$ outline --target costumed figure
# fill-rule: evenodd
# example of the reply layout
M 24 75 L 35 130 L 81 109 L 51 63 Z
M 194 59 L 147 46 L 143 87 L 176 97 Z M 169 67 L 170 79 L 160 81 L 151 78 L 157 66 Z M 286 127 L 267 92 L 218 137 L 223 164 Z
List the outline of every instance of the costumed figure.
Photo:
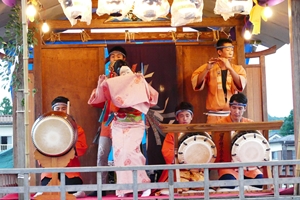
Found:
M 207 118 L 207 123 L 213 123 L 217 121 L 221 118 L 229 115 L 229 108 L 228 99 L 234 94 L 238 92 L 242 92 L 246 85 L 246 72 L 244 68 L 240 65 L 236 65 L 231 62 L 234 52 L 232 42 L 230 39 L 220 39 L 217 43 L 216 49 L 219 56 L 218 58 L 212 58 L 205 64 L 204 64 L 194 71 L 191 78 L 192 85 L 194 90 L 197 91 L 203 90 L 206 83 L 208 88 L 208 92 L 206 100 Z
M 136 166 L 145 165 L 146 160 L 142 153 L 141 154 L 140 146 L 145 129 L 145 124 L 142 118 L 142 113 L 146 114 L 151 106 L 157 105 L 158 96 L 158 92 L 151 87 L 146 81 L 142 74 L 138 73 L 134 74 L 127 63 L 123 60 L 117 60 L 113 66 L 113 73 L 119 76 L 109 79 L 102 74 L 99 78 L 98 85 L 91 95 L 89 100 L 89 104 L 96 104 L 110 100 L 118 109 L 114 113 L 114 118 L 111 125 L 113 150 L 114 150 L 114 162 L 115 166 Z M 117 184 L 133 183 L 133 176 L 131 171 L 117 171 Z M 151 181 L 144 170 L 139 170 L 137 176 L 138 183 L 146 183 Z M 132 192 L 132 190 L 117 190 L 115 194 L 119 197 L 123 197 Z M 142 196 L 150 195 L 150 190 L 145 190 Z
M 99 121 L 101 124 L 98 130 L 98 132 L 96 136 L 96 142 L 98 142 L 97 162 L 97 166 L 108 166 L 108 157 L 111 150 L 112 143 L 111 130 L 110 123 L 113 118 L 113 114 L 117 109 L 113 104 L 111 101 L 106 101 L 105 103 L 101 102 L 100 104 L 89 104 L 95 107 L 99 107 L 102 108 L 102 112 Z M 119 46 L 115 46 L 110 49 L 109 50 L 109 56 L 106 60 L 106 63 L 110 61 L 110 66 L 114 66 L 113 65 L 116 60 L 126 60 L 127 53 L 125 49 L 123 47 Z M 108 172 L 102 172 L 102 183 L 107 185 L 108 181 Z M 114 72 L 113 68 L 112 67 L 110 71 L 109 78 L 111 78 L 117 76 Z M 93 191 L 87 196 L 97 196 L 97 191 Z M 102 191 L 102 196 L 106 196 L 106 191 Z
M 86 142 L 86 138 L 85 133 L 82 127 L 78 125 L 77 126 L 77 140 L 74 148 L 76 153 L 74 158 L 70 160 L 70 161 L 67 166 L 68 167 L 78 167 L 82 166 L 80 164 L 79 157 L 84 155 L 88 147 Z M 67 111 L 69 99 L 60 95 L 53 100 L 51 104 L 53 112 L 54 111 L 58 111 L 63 112 L 68 114 Z M 83 182 L 79 172 L 66 172 L 65 175 L 65 184 L 68 185 L 79 185 L 83 184 Z M 52 173 L 45 172 L 41 174 L 41 185 L 45 186 L 49 183 L 52 178 Z M 68 192 L 74 194 L 74 196 L 79 197 L 84 197 L 85 193 L 82 191 L 77 191 L 79 192 L 73 191 L 75 192 Z M 36 196 L 37 196 L 43 193 L 37 193 Z
M 239 162 L 254 162 L 258 162 L 268 160 L 268 153 L 270 149 L 268 143 L 265 139 L 260 133 L 255 131 L 251 131 L 251 134 L 247 135 L 242 135 L 241 139 L 241 143 L 233 146 L 238 146 L 240 149 L 237 150 L 241 152 L 232 153 L 232 156 L 238 157 Z M 243 117 L 243 115 L 246 110 L 247 103 L 247 99 L 245 95 L 241 93 L 239 93 L 231 96 L 229 103 L 230 107 L 230 115 L 217 121 L 217 123 L 225 123 L 242 122 L 240 123 L 249 122 L 253 122 L 253 120 Z M 218 169 L 219 176 L 219 180 L 238 180 L 238 169 L 229 168 L 231 169 Z M 256 166 L 255 167 L 249 168 L 244 169 L 244 179 L 258 179 L 263 178 L 263 174 L 260 169 Z M 261 190 L 263 186 L 261 185 L 255 185 L 251 186 L 245 187 L 246 190 Z M 220 187 L 217 191 L 239 190 L 233 186 L 227 186 L 225 187 Z M 245 142 L 249 143 L 244 147 L 247 149 L 242 149 Z M 242 156 L 247 157 L 245 161 L 241 159 Z M 262 142 L 258 142 L 257 140 L 262 140 Z M 245 153 L 248 155 L 241 155 Z
M 176 162 L 175 157 L 176 152 L 175 147 L 176 138 L 174 133 L 167 133 L 163 143 L 162 149 L 161 151 L 165 160 L 166 164 L 173 164 L 178 163 L 192 164 L 201 163 L 214 162 L 214 158 L 216 157 L 215 152 L 216 152 L 215 148 L 211 148 L 213 142 L 208 134 L 204 133 L 180 133 L 177 135 L 179 143 L 178 156 L 178 162 Z M 181 102 L 175 109 L 175 115 L 176 119 L 179 124 L 190 124 L 193 118 L 193 107 L 190 103 L 186 102 Z M 180 170 L 180 182 L 197 181 L 204 181 L 204 175 L 202 169 L 187 169 L 183 170 Z M 159 182 L 164 182 L 168 181 L 168 170 L 164 170 L 158 181 Z M 160 191 L 159 190 L 158 194 L 168 194 L 167 190 L 164 189 Z M 193 188 L 193 190 L 201 190 L 204 188 Z M 183 188 L 184 192 L 190 189 L 188 188 Z M 202 152 L 201 156 L 195 152 Z

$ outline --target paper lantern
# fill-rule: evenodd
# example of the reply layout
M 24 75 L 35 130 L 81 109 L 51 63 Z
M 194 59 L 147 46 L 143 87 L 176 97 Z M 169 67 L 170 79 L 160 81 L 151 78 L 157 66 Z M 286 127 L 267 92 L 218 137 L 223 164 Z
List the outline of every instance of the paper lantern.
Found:
M 77 20 L 80 20 L 82 22 L 86 22 L 88 26 L 91 22 L 92 16 L 92 5 L 91 0 L 59 0 L 59 2 L 61 5 L 64 13 L 70 22 L 72 26 L 76 24 L 77 22 Z
M 6 5 L 10 7 L 14 7 L 12 6 L 16 5 L 16 0 L 2 0 L 2 2 Z
M 172 14 L 171 21 L 171 26 L 181 26 L 190 23 L 195 19 L 197 11 L 196 6 L 196 5 L 189 0 L 174 0 L 172 5 L 171 8 L 171 16 Z
M 253 6 L 253 1 L 251 0 L 242 0 L 244 1 L 236 0 L 216 0 L 214 11 L 215 14 L 220 14 L 223 18 L 225 21 L 229 18 L 234 16 L 234 14 L 242 14 L 246 15 L 250 14 L 250 12 Z
M 170 5 L 168 1 L 166 0 L 144 0 L 142 1 L 135 1 L 134 5 L 134 9 L 133 12 L 138 18 L 143 20 L 144 21 L 150 21 L 160 17 L 164 17 L 169 13 Z
M 117 17 L 118 20 L 122 20 L 129 12 L 132 8 L 134 0 L 98 0 L 98 7 L 96 11 L 96 13 L 100 16 L 106 14 L 116 17 Z

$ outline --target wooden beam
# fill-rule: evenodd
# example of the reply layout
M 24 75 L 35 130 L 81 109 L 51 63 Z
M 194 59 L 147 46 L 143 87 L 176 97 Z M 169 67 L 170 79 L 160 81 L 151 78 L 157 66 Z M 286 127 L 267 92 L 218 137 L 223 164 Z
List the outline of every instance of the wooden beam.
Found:
M 247 53 L 245 55 L 246 58 L 254 58 L 259 57 L 263 55 L 268 55 L 276 53 L 277 47 L 276 49 L 276 45 L 273 46 L 268 49 L 261 51 L 257 52 Z
M 171 32 L 153 32 L 149 33 L 143 32 L 131 32 L 130 37 L 131 38 L 126 38 L 127 40 L 126 41 L 130 41 L 134 42 L 136 40 L 171 40 L 173 39 L 172 34 Z M 123 40 L 125 41 L 125 28 L 123 33 L 89 33 L 88 32 L 89 40 Z M 190 40 L 194 42 L 197 40 L 197 32 L 177 32 L 175 33 L 177 41 L 178 40 L 184 40 L 188 41 Z M 81 33 L 60 33 L 58 37 L 60 41 L 81 41 Z M 213 36 L 213 32 L 201 32 L 201 34 L 199 38 L 198 37 L 199 41 L 212 40 Z M 43 36 L 44 41 L 46 41 L 50 39 L 52 34 L 48 33 Z M 225 33 L 220 33 L 220 37 L 226 37 Z
M 235 130 L 233 131 L 246 130 L 279 130 L 283 123 L 283 121 L 274 121 L 272 122 L 257 122 L 237 123 L 217 124 L 209 124 L 205 123 L 195 124 L 161 124 L 159 125 L 161 129 L 164 133 L 173 132 L 194 132 L 213 131 L 219 131 L 217 132 L 224 131 L 230 131 Z
M 97 18 L 92 20 L 90 25 L 88 25 L 84 22 L 77 21 L 79 22 L 75 25 L 73 27 L 68 20 L 47 20 L 47 22 L 51 30 L 56 30 L 77 29 L 98 29 L 121 28 L 137 28 L 164 27 L 171 27 L 171 22 L 169 21 L 156 21 L 146 22 L 140 21 L 122 22 L 124 21 L 116 22 L 107 22 L 107 19 L 103 18 Z M 191 23 L 181 27 L 213 27 L 211 26 L 220 27 L 230 27 L 239 25 L 242 26 L 244 22 L 242 22 L 244 21 L 239 19 L 231 18 L 226 21 L 222 20 L 224 19 L 220 17 L 214 17 L 210 18 L 203 18 L 203 22 Z M 34 25 L 34 24 L 30 23 L 29 27 L 35 26 Z

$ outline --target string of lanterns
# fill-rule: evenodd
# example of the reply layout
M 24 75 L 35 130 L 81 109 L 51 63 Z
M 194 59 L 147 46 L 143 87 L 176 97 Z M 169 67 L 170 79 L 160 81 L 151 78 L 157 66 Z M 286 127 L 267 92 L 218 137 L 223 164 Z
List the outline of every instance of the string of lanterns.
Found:
M 202 22 L 202 14 L 204 5 L 203 0 L 174 0 L 172 6 L 170 6 L 168 0 L 146 0 L 142 1 L 130 0 L 98 0 L 98 8 L 95 12 L 100 16 L 106 14 L 108 14 L 116 18 L 120 21 L 127 17 L 128 19 L 128 13 L 133 14 L 143 21 L 150 21 L 159 18 L 166 18 L 166 16 L 171 10 L 171 26 L 182 26 L 189 23 L 198 22 Z M 216 0 L 214 11 L 215 14 L 220 14 L 225 21 L 236 14 L 241 14 L 245 15 L 245 22 L 243 30 L 244 37 L 247 41 L 251 39 L 252 34 L 260 34 L 261 19 L 267 21 L 272 15 L 272 11 L 270 7 L 278 4 L 284 1 L 284 0 Z M 65 14 L 72 26 L 76 24 L 78 20 L 85 22 L 89 25 L 92 19 L 92 5 L 91 0 L 58 0 L 62 7 Z M 37 13 L 38 13 L 37 8 L 41 10 L 42 6 L 39 0 L 28 0 L 26 12 L 28 19 L 33 22 Z M 16 4 L 16 0 L 2 0 L 4 4 L 12 7 Z M 46 21 L 42 20 L 43 22 L 41 29 L 45 33 L 49 31 L 50 29 Z

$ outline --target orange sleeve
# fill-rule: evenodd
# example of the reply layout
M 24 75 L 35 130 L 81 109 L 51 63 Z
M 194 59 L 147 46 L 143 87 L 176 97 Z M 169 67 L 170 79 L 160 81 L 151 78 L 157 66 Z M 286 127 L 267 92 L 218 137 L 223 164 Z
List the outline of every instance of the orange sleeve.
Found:
M 165 160 L 166 164 L 170 164 L 174 163 L 174 134 L 172 133 L 168 133 L 165 138 L 163 144 L 162 149 L 161 151 Z
M 78 136 L 77 141 L 75 146 L 76 148 L 77 156 L 81 156 L 84 155 L 88 147 L 86 142 L 86 138 L 84 130 L 78 125 L 77 126 L 77 132 Z

